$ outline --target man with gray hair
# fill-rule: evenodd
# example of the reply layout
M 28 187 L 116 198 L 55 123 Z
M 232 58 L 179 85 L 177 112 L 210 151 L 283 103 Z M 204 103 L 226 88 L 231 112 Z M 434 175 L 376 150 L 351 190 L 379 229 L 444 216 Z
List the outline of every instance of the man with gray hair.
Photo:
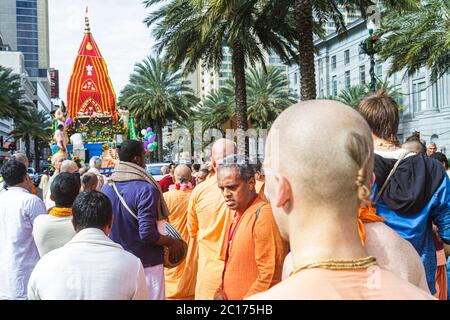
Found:
M 225 265 L 222 279 L 222 284 L 216 295 L 216 299 L 223 299 L 240 300 L 250 296 L 267 290 L 281 281 L 283 262 L 288 252 L 288 245 L 282 239 L 274 218 L 270 204 L 257 193 L 255 187 L 255 173 L 254 166 L 245 161 L 239 161 L 237 156 L 230 156 L 218 162 L 217 173 L 217 180 L 218 186 L 222 192 L 226 205 L 233 211 L 234 219 L 228 234 L 228 244 L 225 257 Z
M 100 157 L 96 156 L 95 156 L 90 159 L 89 164 L 90 168 L 87 173 L 92 173 L 96 175 L 98 179 L 98 182 L 96 190 L 100 192 L 105 182 L 105 178 L 104 177 L 101 173 L 100 171 L 102 166 L 102 161 Z
M 162 179 L 158 182 L 161 188 L 163 193 L 165 193 L 169 191 L 169 187 L 175 183 L 174 178 L 171 173 L 170 168 L 169 166 L 163 166 L 161 169 L 161 174 L 163 175 Z
M 79 170 L 78 166 L 75 161 L 69 160 L 65 160 L 60 163 L 59 171 L 57 175 L 56 173 L 54 180 L 53 178 L 50 184 L 49 189 L 46 195 L 45 204 L 48 211 L 54 207 L 55 207 L 55 203 L 52 199 L 51 194 L 51 186 L 56 178 L 56 176 L 60 174 L 60 173 L 64 173 L 79 174 Z

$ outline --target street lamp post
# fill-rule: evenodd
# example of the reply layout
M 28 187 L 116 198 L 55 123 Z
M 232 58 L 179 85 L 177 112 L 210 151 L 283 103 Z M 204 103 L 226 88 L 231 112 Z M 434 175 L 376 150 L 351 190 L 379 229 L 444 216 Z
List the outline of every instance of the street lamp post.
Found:
M 370 85 L 370 89 L 371 93 L 376 91 L 376 87 L 375 64 L 375 54 L 376 54 L 378 50 L 377 49 L 376 44 L 379 40 L 379 39 L 378 35 L 374 34 L 374 28 L 369 28 L 369 37 L 360 43 L 360 52 L 368 55 L 370 60 L 370 68 L 369 72 L 371 79 Z

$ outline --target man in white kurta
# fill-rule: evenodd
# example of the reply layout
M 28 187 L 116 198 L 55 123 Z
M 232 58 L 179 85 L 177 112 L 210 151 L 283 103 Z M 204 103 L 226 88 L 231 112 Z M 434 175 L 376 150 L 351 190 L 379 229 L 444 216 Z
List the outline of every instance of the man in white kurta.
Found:
M 7 186 L 7 191 L 0 193 L 0 300 L 6 299 L 23 300 L 27 298 L 27 288 L 28 280 L 32 271 L 39 259 L 39 254 L 32 236 L 33 224 L 36 217 L 46 213 L 45 205 L 39 198 L 30 192 L 32 183 L 28 175 L 25 165 L 17 161 L 9 161 L 2 167 L 1 174 Z
M 36 266 L 30 278 L 28 289 L 28 299 L 33 300 L 140 300 L 148 299 L 148 294 L 144 271 L 141 261 L 134 255 L 126 251 L 118 244 L 109 239 L 107 235 L 112 224 L 112 208 L 109 199 L 101 193 L 96 191 L 82 192 L 77 198 L 73 206 L 73 223 L 77 234 L 65 246 L 47 253 Z
M 80 190 L 80 180 L 76 175 L 69 173 L 60 173 L 54 180 L 51 187 L 51 198 L 55 203 L 55 207 L 49 210 L 48 214 L 37 217 L 34 224 L 33 233 L 33 237 L 41 257 L 53 250 L 63 246 L 75 236 L 75 231 L 72 222 L 72 206 Z

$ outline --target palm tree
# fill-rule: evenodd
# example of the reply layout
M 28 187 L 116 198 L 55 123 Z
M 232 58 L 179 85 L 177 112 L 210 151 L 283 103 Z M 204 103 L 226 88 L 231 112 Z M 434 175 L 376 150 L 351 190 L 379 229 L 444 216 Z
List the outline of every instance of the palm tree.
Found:
M 248 107 L 249 118 L 254 125 L 262 129 L 267 129 L 268 127 L 282 111 L 297 101 L 297 97 L 288 88 L 288 80 L 285 74 L 276 67 L 271 66 L 265 69 L 263 68 L 256 68 L 250 69 L 247 75 Z
M 346 11 L 360 11 L 362 16 L 365 16 L 366 11 L 369 6 L 374 4 L 374 1 L 368 0 L 294 0 L 297 32 L 298 34 L 297 41 L 299 56 L 299 63 L 301 78 L 300 84 L 301 88 L 301 99 L 304 100 L 316 99 L 316 89 L 313 36 L 314 30 L 314 18 L 321 24 L 331 21 L 335 22 L 337 32 L 341 33 L 345 31 L 345 23 L 343 13 Z M 418 0 L 386 0 L 382 1 L 376 1 L 392 9 L 409 8 L 417 4 Z
M 264 69 L 263 67 L 257 68 L 251 68 L 246 74 L 246 78 L 248 98 L 248 116 L 251 124 L 255 127 L 265 129 L 270 125 L 283 110 L 297 101 L 297 97 L 288 89 L 288 80 L 284 73 L 275 67 L 271 66 Z M 216 91 L 212 91 L 200 105 L 198 112 L 198 117 L 204 127 L 222 129 L 223 125 L 231 120 L 231 126 L 233 126 L 233 119 L 236 114 L 234 91 L 234 79 L 228 79 L 223 87 Z
M 333 98 L 349 106 L 356 109 L 359 105 L 360 103 L 369 92 L 367 85 L 354 85 L 356 86 L 351 86 L 340 91 L 340 92 L 337 97 Z
M 12 118 L 16 119 L 21 117 L 28 109 L 28 104 L 24 103 L 23 102 L 24 91 L 21 88 L 22 84 L 20 75 L 13 74 L 11 69 L 0 66 L 0 119 L 5 118 Z
M 371 93 L 370 88 L 370 84 L 366 84 L 364 85 L 357 85 L 351 86 L 340 91 L 338 95 L 336 96 L 325 97 L 324 99 L 331 100 L 336 100 L 341 102 L 356 109 L 360 103 L 367 95 Z M 399 99 L 403 94 L 387 81 L 387 79 L 383 80 L 378 79 L 376 86 L 376 90 L 384 89 L 388 95 L 395 99 Z M 402 105 L 399 105 L 399 108 L 402 108 Z
M 131 114 L 142 123 L 154 123 L 157 129 L 158 157 L 159 161 L 163 161 L 163 144 L 162 131 L 164 126 L 170 121 L 175 121 L 180 122 L 188 116 L 190 106 L 195 104 L 197 100 L 193 94 L 193 92 L 187 85 L 180 72 L 171 72 L 159 57 L 149 57 L 141 63 L 136 64 L 134 72 L 130 77 L 129 82 L 121 93 L 120 100 L 121 104 L 128 105 Z
M 200 61 L 207 67 L 211 69 L 218 69 L 223 57 L 223 47 L 230 47 L 232 58 L 232 67 L 235 80 L 235 100 L 237 119 L 237 127 L 243 131 L 237 134 L 242 135 L 248 128 L 246 81 L 245 71 L 248 64 L 253 65 L 258 61 L 263 61 L 263 53 L 273 49 L 282 59 L 287 60 L 296 54 L 290 45 L 295 38 L 295 30 L 292 23 L 284 18 L 288 15 L 290 1 L 286 0 L 271 1 L 245 0 L 230 1 L 226 0 L 211 1 L 197 0 L 172 0 L 168 4 L 164 4 L 145 19 L 145 23 L 149 26 L 156 24 L 154 34 L 157 41 L 156 47 L 161 51 L 165 50 L 170 65 L 175 67 L 183 66 L 185 73 L 191 72 L 197 68 Z M 158 0 L 144 0 L 146 8 L 163 1 Z M 240 146 L 239 154 L 248 154 L 248 144 L 244 147 Z
M 424 2 L 420 5 L 406 12 L 400 14 L 394 11 L 388 13 L 383 22 L 384 27 L 383 32 L 387 35 L 380 45 L 382 49 L 381 54 L 384 59 L 391 59 L 392 63 L 389 72 L 390 75 L 405 69 L 408 75 L 412 75 L 420 68 L 424 66 L 428 67 L 431 71 L 431 82 L 435 82 L 449 70 L 450 66 L 450 2 L 447 0 L 430 0 Z
M 43 111 L 39 111 L 35 108 L 30 108 L 28 113 L 24 114 L 22 118 L 16 121 L 14 129 L 10 134 L 12 136 L 17 139 L 23 139 L 25 143 L 26 155 L 31 161 L 31 151 L 30 147 L 31 143 L 31 139 L 34 139 L 35 153 L 35 169 L 38 170 L 39 168 L 39 141 L 46 142 L 50 141 L 51 135 L 51 122 L 47 113 Z
M 206 98 L 200 103 L 199 108 L 197 115 L 198 119 L 202 122 L 202 127 L 205 129 L 215 128 L 221 130 L 222 130 L 224 125 L 231 119 L 233 119 L 236 113 L 234 95 L 230 95 L 229 89 L 232 88 L 233 83 L 228 80 L 227 85 L 228 88 L 223 88 L 219 90 L 214 90 L 208 94 Z
M 50 115 L 46 112 L 42 111 L 36 112 L 36 109 L 32 109 L 32 116 L 36 123 L 40 124 L 40 126 L 35 126 L 33 131 L 32 136 L 34 140 L 35 158 L 35 167 L 36 171 L 40 171 L 40 148 L 43 146 L 48 146 L 48 142 L 51 140 L 52 130 L 52 123 Z

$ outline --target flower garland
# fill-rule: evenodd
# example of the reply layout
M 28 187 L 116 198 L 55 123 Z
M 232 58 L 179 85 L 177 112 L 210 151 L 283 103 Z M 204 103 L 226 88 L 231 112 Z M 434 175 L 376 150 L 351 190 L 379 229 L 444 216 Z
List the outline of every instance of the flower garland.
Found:
M 177 183 L 169 186 L 169 191 L 174 190 L 182 190 L 180 191 L 192 190 L 194 188 L 191 182 L 186 183 L 184 182 L 182 183 Z

